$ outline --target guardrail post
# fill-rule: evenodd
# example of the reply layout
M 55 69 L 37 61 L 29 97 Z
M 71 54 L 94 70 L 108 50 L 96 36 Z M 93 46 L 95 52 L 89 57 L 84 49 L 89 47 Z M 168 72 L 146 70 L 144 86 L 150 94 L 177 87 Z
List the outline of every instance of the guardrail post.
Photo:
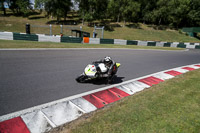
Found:
M 63 34 L 63 25 L 60 25 L 61 29 L 61 32 L 59 33 Z
M 82 31 L 82 26 L 80 26 L 80 31 Z
M 52 25 L 50 23 L 50 36 L 52 36 Z
M 102 39 L 104 35 L 104 25 L 102 28 Z

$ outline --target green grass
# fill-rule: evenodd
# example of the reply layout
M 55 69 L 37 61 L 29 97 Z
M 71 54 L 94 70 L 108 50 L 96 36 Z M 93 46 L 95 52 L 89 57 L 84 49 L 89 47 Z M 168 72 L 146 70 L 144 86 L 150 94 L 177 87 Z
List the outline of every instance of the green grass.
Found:
M 12 40 L 0 40 L 0 48 L 120 48 L 137 49 L 150 49 L 167 50 L 184 50 L 181 48 L 163 47 L 144 46 L 126 45 L 102 44 L 90 44 L 72 43 L 62 43 L 44 42 L 38 42 L 30 41 Z
M 68 131 L 72 133 L 148 133 L 199 133 L 200 131 L 200 83 L 200 70 L 197 70 L 187 73 L 161 83 L 143 91 L 136 94 L 132 96 L 127 97 L 113 104 L 109 105 L 104 108 L 92 113 L 91 115 L 83 117 L 79 120 L 71 123 L 67 125 L 63 126 L 52 131 L 53 132 L 60 132 L 64 133 Z
M 163 30 L 157 30 L 150 25 L 129 23 L 128 23 L 124 28 L 123 23 L 109 23 L 105 25 L 106 29 L 104 32 L 104 38 L 118 39 L 133 40 L 153 41 L 157 41 L 178 42 L 200 42 L 200 40 L 196 39 L 197 38 L 190 37 L 176 30 L 165 29 Z M 20 32 L 25 32 L 25 25 L 26 23 L 30 23 L 32 25 L 49 25 L 48 22 L 55 22 L 55 18 L 51 19 L 52 18 L 46 18 L 44 14 L 32 15 L 28 17 L 13 16 L 12 14 L 9 15 L 5 17 L 0 15 L 0 29 L 1 31 Z M 78 25 L 66 25 L 64 26 L 71 27 L 69 26 L 74 27 L 80 28 L 81 25 L 83 29 L 83 30 L 90 33 L 91 37 L 94 29 L 93 25 L 92 27 L 87 26 L 87 22 L 83 27 L 81 23 L 78 23 Z M 31 33 L 49 34 L 50 33 L 49 28 L 43 28 L 31 27 Z M 56 35 L 60 34 L 61 29 L 60 28 L 60 24 L 53 24 L 52 29 L 53 34 Z M 64 35 L 71 35 L 71 33 L 70 29 L 63 29 Z M 75 17 L 77 18 L 68 18 L 68 20 L 76 20 L 79 18 Z M 102 34 L 98 31 L 98 35 Z
M 200 42 L 198 39 L 187 36 L 184 34 L 180 34 L 178 31 L 174 30 L 155 30 L 151 28 L 147 27 L 147 25 L 140 24 L 142 28 L 141 29 L 137 29 L 125 27 L 121 28 L 115 28 L 115 31 L 111 32 L 105 32 L 105 37 L 109 37 L 115 39 L 120 39 L 123 35 L 123 39 L 128 40 L 136 40 L 153 41 L 159 41 L 176 42 Z M 112 36 L 109 35 L 112 34 Z

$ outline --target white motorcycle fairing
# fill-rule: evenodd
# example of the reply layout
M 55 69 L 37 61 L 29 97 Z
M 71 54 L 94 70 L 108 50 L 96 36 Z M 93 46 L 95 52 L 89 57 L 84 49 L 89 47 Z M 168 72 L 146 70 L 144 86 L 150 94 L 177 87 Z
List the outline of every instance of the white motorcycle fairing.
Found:
M 85 75 L 86 75 L 90 77 L 94 77 L 97 71 L 96 72 L 96 67 L 94 65 L 88 64 L 90 65 L 87 65 L 84 71 Z
M 104 63 L 101 63 L 98 65 L 102 73 L 103 73 L 107 72 L 108 69 L 106 67 Z

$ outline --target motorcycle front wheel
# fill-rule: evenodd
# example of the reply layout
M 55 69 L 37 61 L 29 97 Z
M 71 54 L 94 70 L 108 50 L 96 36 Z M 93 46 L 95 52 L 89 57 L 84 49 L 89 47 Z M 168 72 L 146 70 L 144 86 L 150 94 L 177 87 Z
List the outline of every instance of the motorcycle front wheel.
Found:
M 85 75 L 81 75 L 77 77 L 76 80 L 76 81 L 80 83 L 84 83 L 85 82 L 87 77 Z

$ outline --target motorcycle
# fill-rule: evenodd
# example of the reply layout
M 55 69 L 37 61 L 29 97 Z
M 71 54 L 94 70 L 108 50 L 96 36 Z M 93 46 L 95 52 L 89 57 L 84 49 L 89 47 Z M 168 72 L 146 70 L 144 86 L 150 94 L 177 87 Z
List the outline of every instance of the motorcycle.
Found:
M 121 64 L 119 63 L 115 63 L 115 66 L 114 64 L 112 72 L 111 74 L 112 76 L 109 80 L 108 75 L 107 73 L 108 69 L 105 65 L 104 63 L 95 63 L 93 64 L 88 64 L 84 70 L 84 72 L 76 78 L 76 81 L 80 83 L 86 83 L 84 82 L 95 80 L 106 79 L 107 83 L 111 83 L 113 79 L 113 78 L 116 74 Z

